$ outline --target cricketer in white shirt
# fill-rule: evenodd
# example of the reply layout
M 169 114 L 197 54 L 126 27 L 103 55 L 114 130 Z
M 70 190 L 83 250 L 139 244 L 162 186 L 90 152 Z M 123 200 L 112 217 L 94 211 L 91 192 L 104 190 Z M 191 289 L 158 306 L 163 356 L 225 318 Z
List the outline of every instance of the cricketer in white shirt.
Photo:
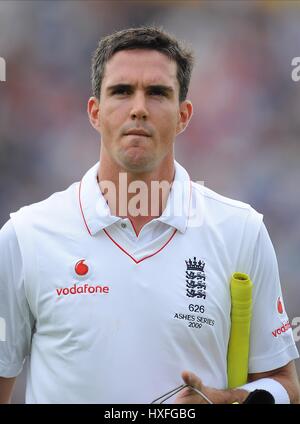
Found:
M 97 182 L 98 163 L 89 170 L 81 181 L 41 202 L 21 209 L 12 215 L 0 232 L 0 315 L 5 325 L 5 336 L 0 342 L 0 377 L 14 377 L 20 373 L 27 354 L 29 363 L 26 394 L 26 403 L 147 403 L 181 383 L 180 373 L 186 368 L 201 376 L 204 385 L 222 389 L 227 387 L 227 352 L 230 330 L 230 312 L 231 308 L 229 282 L 232 272 L 248 273 L 254 283 L 249 364 L 249 373 L 256 373 L 281 367 L 298 356 L 282 297 L 275 254 L 261 215 L 247 204 L 226 198 L 198 184 L 191 182 L 185 169 L 175 162 L 175 177 L 164 214 L 143 226 L 138 238 L 129 220 L 111 215 Z M 174 213 L 174 204 L 184 206 L 181 214 Z

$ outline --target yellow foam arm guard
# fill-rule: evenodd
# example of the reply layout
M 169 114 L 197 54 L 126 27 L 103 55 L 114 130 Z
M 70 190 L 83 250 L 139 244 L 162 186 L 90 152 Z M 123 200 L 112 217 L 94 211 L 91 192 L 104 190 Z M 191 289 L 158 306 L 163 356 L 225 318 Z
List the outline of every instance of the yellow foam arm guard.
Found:
M 231 278 L 230 284 L 231 298 L 231 327 L 227 358 L 228 388 L 234 388 L 247 383 L 248 369 L 249 346 L 250 336 L 250 328 L 252 313 L 252 290 L 253 284 L 248 275 L 241 273 L 234 273 Z

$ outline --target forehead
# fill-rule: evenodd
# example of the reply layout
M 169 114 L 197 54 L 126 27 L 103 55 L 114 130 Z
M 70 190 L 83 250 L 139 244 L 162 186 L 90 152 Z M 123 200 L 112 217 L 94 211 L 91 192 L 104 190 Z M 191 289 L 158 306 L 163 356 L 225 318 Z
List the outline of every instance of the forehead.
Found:
M 133 49 L 135 50 L 123 50 L 114 54 L 106 64 L 104 76 L 102 83 L 105 86 L 118 83 L 125 83 L 134 84 L 141 82 L 144 84 L 166 84 L 176 86 L 177 84 L 177 63 L 166 56 L 166 55 L 157 51 L 153 50 Z

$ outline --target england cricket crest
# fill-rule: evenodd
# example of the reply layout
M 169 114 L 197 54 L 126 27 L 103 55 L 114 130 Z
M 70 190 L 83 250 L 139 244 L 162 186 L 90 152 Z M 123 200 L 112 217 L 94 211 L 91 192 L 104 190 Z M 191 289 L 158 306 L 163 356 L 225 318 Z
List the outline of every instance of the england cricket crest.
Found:
M 204 273 L 205 262 L 202 260 L 197 261 L 196 257 L 194 257 L 194 260 L 189 259 L 186 263 L 186 296 L 194 298 L 201 298 L 206 299 L 206 282 L 205 284 L 206 279 L 205 272 Z

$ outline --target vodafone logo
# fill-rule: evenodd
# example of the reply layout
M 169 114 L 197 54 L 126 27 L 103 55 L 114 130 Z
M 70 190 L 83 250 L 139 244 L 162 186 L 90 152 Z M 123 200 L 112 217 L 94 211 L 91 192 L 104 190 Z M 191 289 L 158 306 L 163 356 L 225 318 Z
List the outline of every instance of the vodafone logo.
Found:
M 75 273 L 79 276 L 86 276 L 88 274 L 89 270 L 89 269 L 88 265 L 84 263 L 85 261 L 85 259 L 80 259 L 75 265 Z
M 99 278 L 94 276 L 94 268 L 90 261 L 87 262 L 86 259 L 76 259 L 69 265 L 70 272 L 73 278 L 73 286 L 62 287 L 56 288 L 56 293 L 57 297 L 60 297 L 72 295 L 90 295 L 103 294 L 101 295 L 109 294 L 110 290 L 109 286 L 96 283 L 92 283 L 93 276 L 98 279 Z
M 281 326 L 282 327 L 275 329 L 277 330 L 272 331 L 272 335 L 275 337 L 277 337 L 289 330 L 291 327 L 290 323 L 288 322 L 287 322 Z
M 70 273 L 73 279 L 78 280 L 87 280 L 93 278 L 94 268 L 92 263 L 84 258 L 79 259 L 78 257 L 77 259 L 76 259 L 70 263 L 69 267 Z
M 277 302 L 277 310 L 279 314 L 283 314 L 284 310 L 283 305 L 283 303 L 280 297 L 278 297 Z

